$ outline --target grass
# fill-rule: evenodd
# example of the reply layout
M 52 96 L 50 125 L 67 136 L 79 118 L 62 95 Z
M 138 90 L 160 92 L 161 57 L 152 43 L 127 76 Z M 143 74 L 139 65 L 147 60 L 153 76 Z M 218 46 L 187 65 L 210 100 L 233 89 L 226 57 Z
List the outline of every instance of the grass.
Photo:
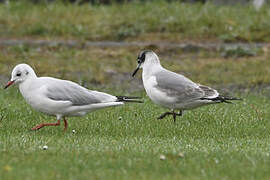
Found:
M 270 150 L 269 131 L 270 127 L 269 118 L 269 97 L 262 94 L 248 94 L 244 95 L 245 100 L 232 105 L 228 104 L 222 104 L 203 107 L 192 111 L 188 111 L 174 124 L 171 117 L 163 120 L 156 120 L 157 116 L 166 110 L 155 105 L 145 96 L 145 104 L 129 104 L 123 107 L 110 108 L 92 113 L 84 117 L 69 119 L 69 128 L 67 132 L 63 133 L 63 125 L 59 127 L 47 127 L 36 132 L 29 131 L 30 128 L 42 122 L 54 122 L 55 118 L 46 116 L 31 109 L 24 101 L 16 88 L 8 89 L 0 94 L 1 105 L 0 138 L 0 174 L 3 179 L 103 179 L 224 179 L 266 179 L 270 177 L 269 169 L 270 161 L 269 156 Z M 164 155 L 166 159 L 160 161 L 160 155 Z M 44 145 L 48 146 L 48 150 L 41 150 Z M 145 95 L 141 91 L 135 95 Z M 75 134 L 71 133 L 74 128 Z M 184 154 L 179 157 L 179 153 Z
M 27 3 L 23 2 L 10 2 L 10 4 L 0 4 L 0 38 L 56 39 L 66 39 L 93 40 L 110 40 L 117 41 L 121 40 L 134 41 L 164 41 L 171 42 L 188 41 L 214 41 L 237 42 L 241 41 L 254 42 L 269 42 L 270 28 L 270 24 L 268 20 L 270 16 L 270 12 L 267 5 L 259 11 L 250 6 L 216 6 L 210 3 L 204 4 L 195 4 L 172 2 L 171 3 L 160 1 L 137 3 L 114 4 L 109 6 L 77 5 L 56 3 L 44 4 L 33 4 Z
M 63 133 L 63 122 L 61 127 L 47 127 L 37 132 L 32 132 L 28 130 L 41 122 L 55 122 L 55 118 L 44 115 L 35 111 L 27 105 L 21 96 L 17 88 L 11 88 L 0 93 L 0 166 L 1 179 L 121 179 L 268 179 L 270 175 L 268 169 L 270 164 L 269 155 L 270 151 L 269 130 L 269 93 L 258 94 L 248 93 L 241 95 L 246 100 L 232 105 L 228 104 L 208 106 L 192 111 L 188 111 L 174 124 L 171 117 L 160 121 L 155 119 L 166 110 L 153 104 L 142 91 L 130 95 L 144 96 L 145 104 L 129 104 L 123 107 L 117 107 L 95 112 L 84 117 L 69 119 L 69 128 L 67 132 Z M 138 89 L 139 81 L 134 87 L 133 82 L 140 78 L 129 78 L 132 71 L 136 66 L 136 58 L 140 48 L 135 47 L 123 48 L 90 48 L 42 47 L 15 46 L 15 47 L 0 47 L 0 72 L 2 81 L 6 81 L 13 67 L 19 63 L 26 62 L 33 66 L 39 76 L 52 76 L 72 80 L 84 84 L 91 85 L 90 89 L 97 89 L 117 95 L 129 95 L 128 91 Z M 269 83 L 269 51 L 262 52 L 251 58 L 223 58 L 219 53 L 202 51 L 189 53 L 176 49 L 165 49 L 161 48 L 156 50 L 160 56 L 162 64 L 168 69 L 179 72 L 203 84 L 219 86 L 234 84 L 246 87 L 260 85 Z M 104 89 L 104 84 L 109 86 L 113 83 L 117 83 L 118 88 L 109 90 Z M 49 146 L 48 150 L 41 150 L 44 145 Z M 165 156 L 166 160 L 160 160 L 161 155 Z M 77 133 L 72 133 L 73 128 Z M 184 155 L 179 158 L 179 153 Z
M 80 49 L 81 48 L 51 47 L 38 47 L 17 46 L 13 47 L 0 47 L 0 71 L 1 77 L 0 82 L 7 81 L 14 66 L 20 63 L 27 63 L 32 66 L 39 76 L 51 76 L 75 81 L 85 85 L 104 86 L 119 86 L 123 89 L 128 89 L 138 86 L 141 72 L 136 78 L 131 78 L 131 72 L 135 69 L 137 61 L 136 60 L 138 53 L 143 49 L 139 47 L 107 48 L 98 48 L 92 47 Z M 184 52 L 178 49 L 167 49 L 162 48 L 154 50 L 159 56 L 163 66 L 173 71 L 181 73 L 195 81 L 203 84 L 215 86 L 227 86 L 232 85 L 244 87 L 254 87 L 270 83 L 270 64 L 268 51 L 258 54 L 254 57 L 224 58 L 218 53 L 205 51 L 191 52 Z M 129 83 L 137 83 L 137 85 L 132 85 Z

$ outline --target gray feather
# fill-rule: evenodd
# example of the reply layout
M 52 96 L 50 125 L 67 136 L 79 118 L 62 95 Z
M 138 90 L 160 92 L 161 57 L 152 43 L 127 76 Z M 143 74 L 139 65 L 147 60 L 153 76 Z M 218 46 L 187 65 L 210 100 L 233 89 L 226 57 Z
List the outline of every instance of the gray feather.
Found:
M 157 88 L 162 91 L 168 96 L 177 98 L 177 101 L 180 102 L 190 101 L 190 100 L 202 98 L 205 94 L 203 90 L 196 84 L 187 78 L 182 75 L 163 69 L 163 70 L 156 73 L 155 75 L 157 83 L 156 89 Z
M 51 99 L 57 101 L 70 101 L 75 106 L 87 105 L 92 104 L 104 102 L 112 102 L 117 99 L 115 97 L 105 93 L 95 91 L 91 91 L 77 84 L 70 81 L 54 79 L 54 81 L 50 81 L 50 83 L 48 87 L 47 88 L 46 96 Z
M 204 96 L 201 98 L 207 98 L 211 97 L 214 98 L 218 96 L 219 94 L 216 90 L 209 87 L 198 84 L 200 88 L 200 89 L 204 91 Z
M 198 84 L 195 83 L 190 80 L 184 76 L 164 69 L 163 70 L 156 73 L 155 75 L 157 83 L 156 88 L 165 93 L 166 93 L 167 96 L 176 98 L 176 102 L 184 102 L 191 101 L 195 99 L 208 98 L 214 98 L 218 96 L 219 94 L 217 91 L 209 87 Z

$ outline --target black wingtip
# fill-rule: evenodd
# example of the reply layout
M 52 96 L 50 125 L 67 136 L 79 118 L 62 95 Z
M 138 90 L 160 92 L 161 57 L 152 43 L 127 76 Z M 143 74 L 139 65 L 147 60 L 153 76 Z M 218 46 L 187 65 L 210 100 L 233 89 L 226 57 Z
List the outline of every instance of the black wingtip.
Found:
M 241 98 L 229 97 L 219 96 L 215 98 L 200 98 L 203 100 L 209 100 L 219 103 L 225 103 L 234 104 L 230 101 L 239 100 L 244 100 Z
M 117 102 L 130 102 L 139 103 L 143 103 L 143 101 L 142 100 L 138 100 L 143 98 L 139 97 L 133 97 L 129 96 L 131 97 L 127 96 L 116 96 L 117 98 Z

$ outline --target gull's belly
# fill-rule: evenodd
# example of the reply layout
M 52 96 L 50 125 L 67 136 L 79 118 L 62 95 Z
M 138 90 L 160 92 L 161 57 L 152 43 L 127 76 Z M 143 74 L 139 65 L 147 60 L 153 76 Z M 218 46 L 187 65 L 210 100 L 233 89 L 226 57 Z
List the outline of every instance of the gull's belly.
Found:
M 38 95 L 31 95 L 30 97 L 28 96 L 23 95 L 27 103 L 34 109 L 41 112 L 46 113 L 44 114 L 55 115 L 57 113 L 57 109 L 55 108 L 51 108 L 48 103 L 44 102 Z
M 146 90 L 147 94 L 152 101 L 157 104 L 164 107 L 171 108 L 173 107 L 173 103 L 171 99 L 171 98 L 166 97 L 164 93 L 155 90 L 153 86 L 152 90 L 151 88 L 146 88 Z
M 157 83 L 155 77 L 153 76 L 148 79 L 147 80 L 143 79 L 144 86 L 147 94 L 152 101 L 157 104 L 164 107 L 169 108 L 173 108 L 174 106 L 174 99 L 170 97 L 166 96 L 166 94 L 165 93 L 161 91 L 156 88 Z
M 67 107 L 65 106 L 61 106 L 53 101 L 45 97 L 40 91 L 34 90 L 33 90 L 29 93 L 24 93 L 27 92 L 22 89 L 20 89 L 22 95 L 28 104 L 34 109 L 41 112 L 46 114 L 53 115 L 61 114 L 65 111 L 62 109 Z
M 155 90 L 154 86 L 151 90 L 151 88 L 147 88 L 146 91 L 150 99 L 155 103 L 159 105 L 170 109 L 187 110 L 192 109 L 209 104 L 211 104 L 214 102 L 200 100 L 185 102 L 180 102 L 178 101 L 174 98 L 166 96 L 165 93 Z

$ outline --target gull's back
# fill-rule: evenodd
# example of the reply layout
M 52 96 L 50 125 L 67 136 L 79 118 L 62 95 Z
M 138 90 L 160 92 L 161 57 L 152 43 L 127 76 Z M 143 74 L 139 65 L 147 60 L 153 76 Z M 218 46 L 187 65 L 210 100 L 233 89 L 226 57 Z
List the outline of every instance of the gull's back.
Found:
M 40 77 L 42 78 L 38 78 L 41 83 L 46 85 L 46 88 L 45 95 L 49 98 L 56 101 L 71 101 L 73 106 L 80 106 L 99 103 L 106 102 L 110 102 L 115 101 L 116 97 L 105 93 L 94 91 L 89 90 L 75 83 L 70 81 L 47 77 Z
M 161 69 L 163 70 L 159 71 L 155 74 L 156 80 L 157 83 L 155 87 L 159 90 L 165 93 L 168 97 L 175 98 L 175 102 L 192 101 L 190 100 L 201 98 L 204 94 L 204 92 L 200 89 L 198 85 L 190 80 L 184 76 L 167 70 L 165 69 Z

